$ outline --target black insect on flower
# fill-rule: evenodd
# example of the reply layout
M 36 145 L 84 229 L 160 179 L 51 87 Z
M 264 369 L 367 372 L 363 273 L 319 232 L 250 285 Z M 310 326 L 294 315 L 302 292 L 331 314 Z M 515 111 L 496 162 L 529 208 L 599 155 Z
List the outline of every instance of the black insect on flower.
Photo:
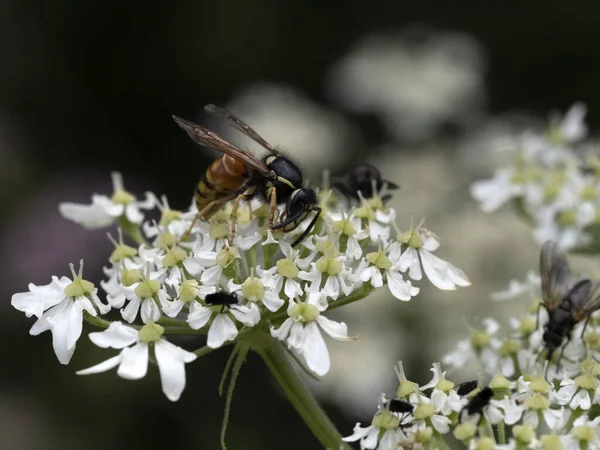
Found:
M 381 173 L 375 166 L 365 163 L 357 166 L 350 172 L 345 175 L 340 181 L 333 183 L 333 187 L 348 198 L 354 199 L 360 201 L 361 196 L 367 200 L 383 192 L 381 199 L 384 203 L 393 196 L 385 191 L 398 189 L 398 185 L 390 181 L 383 179 Z
M 494 392 L 492 388 L 488 386 L 486 386 L 476 393 L 470 398 L 468 402 L 461 410 L 458 419 L 460 424 L 465 413 L 470 416 L 477 414 L 481 415 L 478 421 L 480 420 L 485 408 L 490 404 L 490 402 L 494 395 Z
M 573 329 L 578 323 L 585 321 L 581 336 L 582 337 L 592 313 L 600 307 L 600 285 L 592 280 L 584 278 L 575 282 L 572 278 L 570 268 L 565 256 L 560 250 L 556 243 L 549 241 L 543 244 L 540 256 L 540 268 L 542 299 L 541 306 L 545 308 L 548 314 L 548 319 L 544 326 L 543 340 L 547 359 L 550 360 L 557 349 L 561 348 L 557 363 L 559 365 L 566 346 L 570 340 Z
M 392 399 L 388 401 L 387 406 L 390 412 L 395 413 L 400 415 L 399 422 L 399 426 L 402 427 L 411 426 L 412 422 L 405 423 L 404 421 L 408 418 L 414 409 L 414 406 L 410 403 L 406 401 L 399 399 Z
M 459 396 L 465 396 L 467 395 L 473 391 L 478 387 L 478 383 L 476 379 L 471 381 L 463 382 L 457 386 L 457 390 L 456 391 Z
M 235 294 L 223 292 L 215 292 L 217 293 L 208 294 L 205 298 L 205 303 L 210 306 L 218 305 L 222 306 L 221 311 L 222 314 L 225 310 L 225 309 L 238 304 L 239 301 L 237 295 Z

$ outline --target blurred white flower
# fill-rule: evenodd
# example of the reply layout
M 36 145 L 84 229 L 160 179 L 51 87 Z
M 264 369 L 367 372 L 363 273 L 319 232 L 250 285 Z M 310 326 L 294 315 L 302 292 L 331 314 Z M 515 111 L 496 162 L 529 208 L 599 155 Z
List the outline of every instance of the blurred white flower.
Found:
M 130 222 L 134 224 L 141 224 L 144 217 L 139 209 L 152 209 L 156 204 L 156 197 L 147 191 L 145 200 L 139 202 L 134 195 L 124 190 L 123 182 L 121 174 L 117 172 L 112 172 L 113 190 L 113 195 L 110 197 L 103 195 L 93 194 L 91 205 L 86 205 L 67 202 L 59 204 L 59 210 L 62 216 L 89 229 L 101 228 L 109 226 L 118 218 L 123 216 Z
M 228 108 L 251 126 L 268 142 L 276 148 L 291 152 L 295 160 L 317 167 L 328 166 L 339 157 L 339 152 L 345 149 L 350 142 L 350 128 L 339 115 L 321 107 L 293 88 L 274 84 L 262 83 L 248 86 L 238 93 L 228 104 Z M 235 143 L 243 143 L 243 148 L 248 148 L 258 155 L 264 154 L 265 150 L 253 141 L 225 124 L 221 124 L 220 131 Z M 316 172 L 316 176 L 321 176 L 321 172 Z
M 482 51 L 473 38 L 464 34 L 445 32 L 420 33 L 419 39 L 410 30 L 406 33 L 369 35 L 359 42 L 351 52 L 334 67 L 330 75 L 328 86 L 334 98 L 350 110 L 361 112 L 371 112 L 381 116 L 391 133 L 400 138 L 418 140 L 430 137 L 442 124 L 466 121 L 483 106 L 484 99 L 483 78 L 484 64 Z

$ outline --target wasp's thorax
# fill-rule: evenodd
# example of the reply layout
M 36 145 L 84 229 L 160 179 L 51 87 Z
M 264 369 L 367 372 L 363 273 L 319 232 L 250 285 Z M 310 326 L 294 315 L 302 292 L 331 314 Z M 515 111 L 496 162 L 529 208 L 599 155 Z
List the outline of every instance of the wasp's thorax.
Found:
M 303 181 L 302 173 L 296 165 L 288 159 L 279 155 L 269 155 L 263 160 L 273 174 L 272 178 L 268 178 L 267 182 L 263 184 L 261 191 L 265 199 L 268 200 L 267 189 L 274 187 L 276 191 L 276 195 L 277 203 L 282 203 L 286 202 L 294 191 L 302 187 Z

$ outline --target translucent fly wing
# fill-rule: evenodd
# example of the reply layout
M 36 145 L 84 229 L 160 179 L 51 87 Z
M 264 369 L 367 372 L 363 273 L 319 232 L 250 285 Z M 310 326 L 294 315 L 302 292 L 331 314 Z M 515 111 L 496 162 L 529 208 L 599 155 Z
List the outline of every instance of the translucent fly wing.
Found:
M 260 160 L 225 139 L 210 131 L 194 123 L 173 115 L 175 121 L 196 143 L 216 150 L 240 161 L 250 168 L 265 176 L 269 175 L 269 170 L 263 161 Z
M 572 282 L 571 271 L 565 256 L 555 242 L 547 241 L 542 247 L 540 257 L 540 269 L 542 297 L 543 303 L 547 310 L 553 310 L 560 304 L 571 288 Z
M 225 109 L 212 104 L 205 105 L 205 111 L 209 113 L 229 120 L 232 126 L 252 139 L 271 153 L 278 154 L 275 148 L 272 146 L 264 139 L 252 128 L 232 113 Z
M 569 298 L 573 309 L 573 316 L 577 323 L 585 318 L 600 307 L 600 283 L 587 279 L 582 279 L 575 284 L 569 291 L 565 298 L 565 302 Z

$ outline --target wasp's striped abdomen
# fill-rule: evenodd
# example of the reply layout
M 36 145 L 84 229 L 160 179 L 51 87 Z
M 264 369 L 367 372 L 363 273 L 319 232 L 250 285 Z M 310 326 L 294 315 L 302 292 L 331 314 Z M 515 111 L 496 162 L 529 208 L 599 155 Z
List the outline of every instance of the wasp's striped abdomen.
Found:
M 244 164 L 240 161 L 227 155 L 223 155 L 212 163 L 208 168 L 199 182 L 196 190 L 195 197 L 196 205 L 199 212 L 202 212 L 212 201 L 221 199 L 237 192 L 241 193 L 248 180 L 249 174 L 248 170 Z M 217 204 L 202 213 L 202 218 L 207 219 L 214 215 L 223 205 Z

